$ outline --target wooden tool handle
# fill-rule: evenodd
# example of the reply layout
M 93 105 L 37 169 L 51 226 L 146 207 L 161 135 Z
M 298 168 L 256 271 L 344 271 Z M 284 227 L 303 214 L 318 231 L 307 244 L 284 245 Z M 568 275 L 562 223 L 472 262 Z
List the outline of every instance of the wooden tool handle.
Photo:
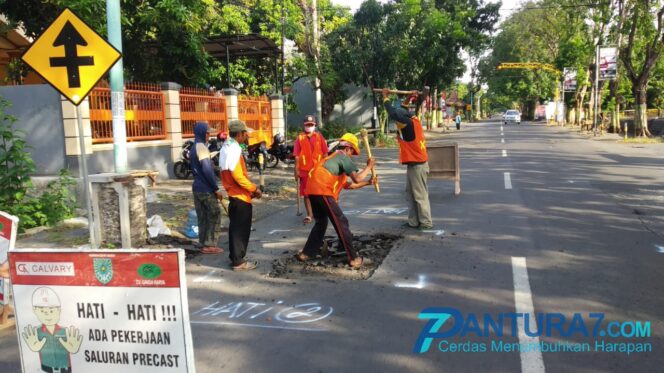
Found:
M 361 131 L 361 136 L 363 140 L 365 146 L 367 150 L 367 153 L 369 158 L 373 158 L 370 146 L 368 139 L 368 133 L 365 129 Z M 376 180 L 375 181 L 374 185 L 376 193 L 380 193 L 380 187 L 378 182 L 376 178 L 378 176 L 377 175 L 373 166 L 371 169 L 372 175 L 372 179 Z

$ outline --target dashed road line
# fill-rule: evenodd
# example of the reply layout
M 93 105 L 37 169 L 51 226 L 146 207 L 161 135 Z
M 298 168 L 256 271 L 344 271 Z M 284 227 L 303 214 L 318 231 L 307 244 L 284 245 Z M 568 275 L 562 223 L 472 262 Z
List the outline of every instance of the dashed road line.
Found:
M 531 290 L 528 277 L 527 266 L 525 257 L 512 257 L 513 280 L 514 286 L 515 304 L 516 312 L 523 315 L 529 314 L 530 320 L 536 320 L 532 298 Z M 521 368 L 522 373 L 544 373 L 545 369 L 542 356 L 541 351 L 537 350 L 524 350 L 520 352 Z M 525 330 L 524 317 L 520 317 L 517 321 L 519 343 L 522 345 L 539 345 L 539 337 L 526 335 Z
M 504 148 L 502 151 L 502 155 L 503 157 L 507 157 L 507 152 Z
M 511 174 L 508 172 L 504 172 L 504 180 L 505 188 L 506 190 L 510 190 L 512 189 Z

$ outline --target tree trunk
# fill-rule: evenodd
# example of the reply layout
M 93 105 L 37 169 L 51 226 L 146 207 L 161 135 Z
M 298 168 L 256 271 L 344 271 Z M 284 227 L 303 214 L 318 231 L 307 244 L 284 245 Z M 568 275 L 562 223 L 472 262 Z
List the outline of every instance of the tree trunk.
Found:
M 576 114 L 574 124 L 578 126 L 579 126 L 583 123 L 581 123 L 583 108 L 583 106 L 585 95 L 587 91 L 587 85 L 584 85 L 581 89 L 581 90 L 577 92 L 576 99 Z
M 647 84 L 640 85 L 635 85 L 633 92 L 636 100 L 634 107 L 635 112 L 634 116 L 635 136 L 652 136 L 648 128 L 647 107 L 647 103 L 646 88 Z

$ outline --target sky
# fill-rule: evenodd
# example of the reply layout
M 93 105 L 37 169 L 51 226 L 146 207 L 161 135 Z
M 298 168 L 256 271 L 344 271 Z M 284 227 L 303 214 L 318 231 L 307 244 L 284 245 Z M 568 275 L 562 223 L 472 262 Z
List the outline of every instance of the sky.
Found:
M 509 15 L 514 12 L 515 8 L 519 7 L 523 0 L 502 0 L 502 4 L 500 12 L 501 18 L 501 22 Z M 342 5 L 350 8 L 353 13 L 358 9 L 362 2 L 361 0 L 331 0 L 332 4 Z M 470 81 L 470 71 L 469 68 L 461 79 L 461 81 L 466 83 Z M 379 0 L 379 2 L 383 3 L 387 2 L 387 0 Z M 464 60 L 468 57 L 464 55 Z

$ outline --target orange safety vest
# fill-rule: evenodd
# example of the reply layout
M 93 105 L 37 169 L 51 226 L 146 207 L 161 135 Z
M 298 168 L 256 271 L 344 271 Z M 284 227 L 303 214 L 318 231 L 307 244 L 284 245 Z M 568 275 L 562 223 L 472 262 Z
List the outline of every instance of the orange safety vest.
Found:
M 341 190 L 345 188 L 347 180 L 347 175 L 343 173 L 337 176 L 334 175 L 323 166 L 328 161 L 339 154 L 336 152 L 331 155 L 323 159 L 323 161 L 317 163 L 313 169 L 309 173 L 309 179 L 305 191 L 307 195 L 312 195 L 331 196 L 338 200 Z
M 222 184 L 227 192 L 228 196 L 236 198 L 248 203 L 251 203 L 252 198 L 250 192 L 240 186 L 237 182 L 232 175 L 232 171 L 228 170 L 221 170 L 221 176 Z M 239 164 L 242 169 L 243 174 L 248 180 L 249 178 L 245 162 L 243 157 L 241 156 L 239 160 Z
M 298 164 L 300 171 L 308 172 L 312 169 L 316 163 L 320 162 L 323 156 L 323 152 L 321 146 L 322 137 L 319 133 L 315 132 L 311 135 L 315 139 L 313 149 L 311 143 L 311 139 L 304 133 L 302 133 L 297 137 L 300 144 L 300 154 L 298 157 Z
M 400 163 L 422 163 L 427 161 L 428 157 L 426 149 L 426 140 L 420 120 L 415 116 L 411 118 L 414 129 L 415 139 L 409 142 L 402 140 L 400 136 L 398 140 L 400 148 Z

